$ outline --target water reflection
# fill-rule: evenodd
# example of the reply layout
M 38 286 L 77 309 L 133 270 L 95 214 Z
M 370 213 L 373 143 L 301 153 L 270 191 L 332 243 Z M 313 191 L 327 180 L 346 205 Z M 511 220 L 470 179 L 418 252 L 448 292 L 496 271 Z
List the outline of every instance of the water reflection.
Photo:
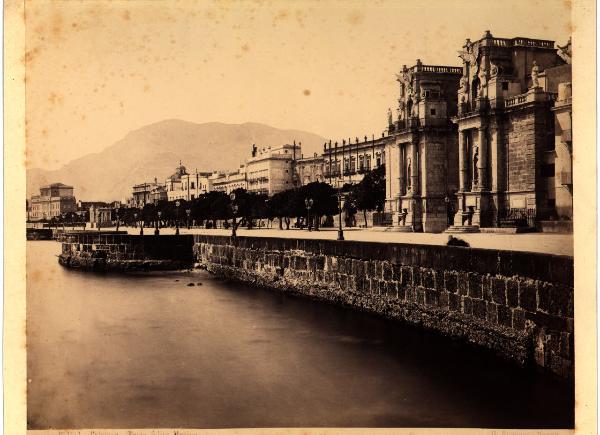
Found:
M 518 369 L 484 352 L 411 328 L 351 310 L 222 281 L 204 272 L 126 276 L 90 274 L 62 269 L 55 260 L 60 246 L 54 242 L 28 242 L 28 419 L 30 428 L 137 427 L 201 427 L 205 428 L 319 426 L 568 427 L 573 425 L 573 389 L 545 376 Z

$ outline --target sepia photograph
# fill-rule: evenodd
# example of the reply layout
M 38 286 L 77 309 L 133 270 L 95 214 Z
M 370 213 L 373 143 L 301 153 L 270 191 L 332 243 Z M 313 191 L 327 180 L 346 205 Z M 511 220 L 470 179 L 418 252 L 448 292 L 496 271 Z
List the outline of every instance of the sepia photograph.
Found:
M 22 52 L 15 58 L 22 69 L 22 113 L 23 177 L 15 179 L 17 201 L 11 212 L 22 231 L 13 237 L 23 245 L 23 325 L 5 320 L 5 336 L 14 326 L 23 355 L 24 429 L 31 434 L 194 434 L 213 429 L 362 429 L 355 433 L 410 428 L 421 434 L 438 427 L 461 433 L 461 429 L 546 430 L 585 433 L 577 407 L 593 404 L 580 392 L 596 386 L 595 349 L 595 333 L 595 281 L 583 282 L 576 273 L 595 273 L 595 133 L 575 150 L 573 140 L 587 127 L 577 99 L 586 85 L 595 94 L 595 39 L 587 39 L 572 18 L 578 13 L 596 17 L 593 1 L 508 1 L 168 0 L 24 0 L 5 4 L 5 51 L 10 41 L 9 13 L 17 10 Z M 577 164 L 593 168 L 586 181 L 577 171 Z M 586 257 L 575 242 L 587 242 L 594 254 Z M 5 120 L 11 103 L 5 93 Z

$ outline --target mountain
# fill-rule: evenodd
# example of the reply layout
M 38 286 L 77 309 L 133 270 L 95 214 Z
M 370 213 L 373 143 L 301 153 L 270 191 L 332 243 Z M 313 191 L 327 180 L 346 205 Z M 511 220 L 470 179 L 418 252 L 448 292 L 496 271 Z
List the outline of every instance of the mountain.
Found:
M 284 130 L 257 123 L 231 124 L 213 122 L 200 124 L 179 120 L 166 120 L 145 126 L 129 133 L 119 141 L 99 152 L 74 160 L 57 170 L 46 170 L 35 168 L 27 169 L 27 197 L 39 193 L 39 187 L 49 183 L 60 182 L 74 186 L 76 199 L 81 200 L 122 200 L 130 196 L 134 184 L 152 180 L 156 177 L 160 182 L 173 173 L 181 160 L 188 172 L 236 169 L 250 155 L 252 146 L 275 146 L 293 142 L 302 143 L 302 153 L 306 156 L 322 151 L 323 137 L 307 132 L 295 130 Z

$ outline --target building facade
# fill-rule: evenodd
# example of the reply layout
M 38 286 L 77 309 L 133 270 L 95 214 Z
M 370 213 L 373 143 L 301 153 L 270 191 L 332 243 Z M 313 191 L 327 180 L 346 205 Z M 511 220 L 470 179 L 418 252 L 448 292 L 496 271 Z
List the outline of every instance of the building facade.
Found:
M 209 177 L 213 174 L 209 172 L 198 172 L 197 170 L 193 173 L 188 173 L 186 168 L 181 163 L 176 169 L 175 173 L 168 177 L 165 181 L 166 200 L 170 201 L 179 200 L 177 199 L 189 201 L 193 200 L 203 193 L 210 191 L 210 186 Z
M 382 137 L 376 139 L 373 135 L 370 140 L 366 135 L 362 141 L 355 137 L 354 142 L 349 138 L 347 142 L 344 138 L 341 145 L 331 142 L 324 144 L 323 159 L 323 180 L 334 187 L 340 187 L 346 184 L 353 184 L 358 183 L 364 178 L 364 174 L 373 169 L 374 169 L 386 164 L 386 144 L 391 138 L 382 133 Z
M 105 207 L 93 205 L 89 208 L 89 217 L 90 227 L 93 228 L 112 227 L 112 215 L 113 207 Z
M 72 186 L 68 186 L 62 183 L 54 183 L 40 188 L 40 195 L 33 196 L 29 204 L 30 208 L 29 215 L 29 219 L 34 221 L 54 218 L 66 213 L 77 212 L 77 207 L 76 200 L 73 193 L 74 189 Z
M 457 93 L 461 71 L 459 67 L 425 65 L 418 59 L 413 67 L 409 68 L 405 66 L 397 77 L 400 87 L 400 95 L 398 100 L 397 119 L 393 120 L 391 111 L 387 112 L 390 138 L 386 143 L 388 161 L 386 165 L 386 211 L 392 215 L 393 225 L 398 231 L 416 231 L 437 232 L 445 230 L 448 224 L 447 203 L 447 196 L 456 191 L 458 182 L 455 162 L 457 158 L 456 128 L 450 119 L 457 114 Z
M 296 165 L 301 156 L 301 144 L 292 143 L 294 144 L 286 144 L 276 147 L 264 147 L 260 149 L 253 145 L 251 157 L 245 160 L 245 170 L 247 185 L 246 189 L 250 192 L 270 195 L 299 186 L 299 182 L 297 175 Z
M 146 183 L 141 183 L 133 186 L 132 198 L 129 203 L 130 206 L 136 208 L 142 208 L 146 205 L 154 202 L 155 195 L 154 191 L 160 186 L 156 178 L 154 182 Z
M 476 231 L 480 228 L 511 226 L 525 220 L 530 223 L 557 219 L 557 186 L 561 204 L 568 203 L 572 193 L 567 175 L 563 176 L 564 186 L 557 179 L 557 170 L 566 175 L 570 154 L 570 100 L 570 67 L 558 53 L 553 41 L 518 38 L 495 38 L 488 30 L 481 39 L 473 42 L 467 40 L 460 55 L 463 61 L 463 72 L 458 93 L 459 101 L 459 113 L 453 120 L 458 128 L 458 143 L 459 188 L 457 194 L 457 210 L 452 231 Z M 566 143 L 557 150 L 557 131 L 559 143 Z M 563 90 L 557 105 L 559 86 Z M 562 212 L 572 213 L 561 207 Z
M 241 165 L 237 170 L 231 171 L 216 172 L 211 175 L 210 180 L 213 191 L 220 191 L 228 194 L 239 188 L 247 189 L 246 175 L 245 166 Z
M 296 163 L 296 175 L 299 185 L 306 185 L 315 182 L 325 182 L 324 173 L 324 159 L 323 155 L 319 155 L 315 152 L 312 157 L 306 157 L 302 156 Z

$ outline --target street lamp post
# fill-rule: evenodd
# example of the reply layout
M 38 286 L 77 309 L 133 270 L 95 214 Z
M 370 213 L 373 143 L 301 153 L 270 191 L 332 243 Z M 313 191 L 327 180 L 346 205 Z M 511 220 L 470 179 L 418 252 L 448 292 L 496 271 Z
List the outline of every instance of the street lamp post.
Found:
M 143 229 L 144 225 L 144 222 L 142 214 L 140 212 L 140 219 L 139 223 L 140 227 L 140 235 L 144 235 Z M 134 216 L 137 223 L 137 213 L 135 213 Z
M 175 235 L 179 235 L 179 210 L 180 202 L 178 199 L 175 203 L 176 207 L 176 230 Z
M 63 232 L 65 232 L 65 225 L 66 215 L 64 212 L 61 216 L 62 218 Z
M 157 213 L 157 217 L 155 225 L 155 230 L 154 234 L 157 235 L 161 234 L 160 233 L 160 226 L 159 228 L 160 223 L 161 211 L 158 211 Z
M 339 241 L 343 241 L 344 239 L 343 231 L 342 226 L 342 205 L 343 207 L 342 200 L 341 189 L 338 189 L 338 193 L 337 194 L 338 198 L 339 216 L 338 225 L 339 223 L 338 230 L 338 235 L 337 240 Z
M 270 228 L 270 222 L 271 222 L 269 218 L 270 214 L 269 211 L 269 199 L 265 199 L 265 214 L 267 221 L 265 224 L 265 228 Z
M 236 233 L 236 215 L 238 210 L 238 206 L 235 202 L 236 197 L 235 193 L 232 192 L 230 195 L 231 203 L 231 207 L 233 219 L 232 228 L 232 238 L 236 238 L 237 234 Z
M 451 225 L 450 218 L 451 213 L 450 208 L 450 199 L 448 195 L 447 193 L 444 199 L 446 208 L 447 217 L 447 221 L 446 225 L 448 226 Z
M 118 233 L 120 225 L 119 208 L 117 208 L 116 211 L 116 215 L 117 221 L 116 230 Z
M 307 209 L 307 218 L 308 230 L 309 232 L 312 231 L 312 228 L 310 216 L 310 211 L 312 207 L 314 202 L 312 198 L 306 198 L 305 201 L 305 205 Z
M 187 208 L 189 209 L 186 209 L 187 221 L 187 228 L 189 231 L 190 227 L 190 221 L 191 209 Z

